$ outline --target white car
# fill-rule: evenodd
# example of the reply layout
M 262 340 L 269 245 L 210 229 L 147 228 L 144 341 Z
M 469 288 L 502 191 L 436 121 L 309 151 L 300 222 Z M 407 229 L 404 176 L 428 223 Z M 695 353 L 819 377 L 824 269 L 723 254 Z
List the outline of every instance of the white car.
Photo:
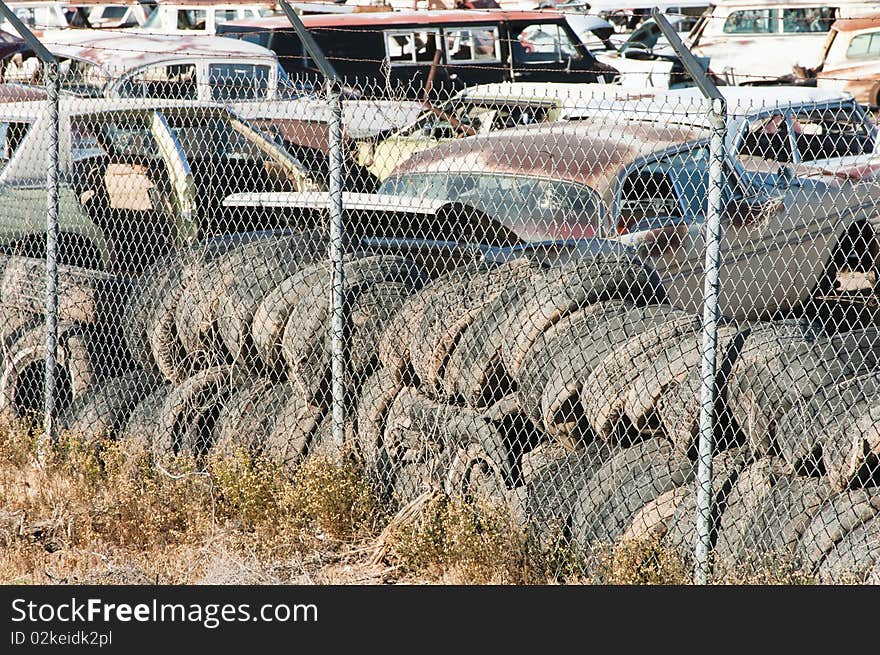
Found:
M 715 0 L 710 11 L 703 15 L 684 41 L 695 55 L 709 58 L 712 70 L 729 84 L 771 84 L 778 78 L 790 75 L 795 64 L 810 69 L 819 63 L 821 47 L 835 19 L 850 18 L 876 12 L 877 4 L 863 0 L 826 0 L 819 2 L 812 0 Z
M 880 152 L 877 127 L 868 113 L 849 93 L 797 86 L 761 87 L 719 87 L 727 102 L 727 151 L 754 183 L 771 186 L 788 183 L 779 177 L 812 177 L 830 174 L 858 181 L 874 181 L 880 169 Z M 709 128 L 709 119 L 706 101 L 695 87 L 657 92 L 640 98 L 615 99 L 591 105 L 582 115 L 594 119 L 600 116 L 607 122 L 650 122 L 668 125 Z M 569 112 L 571 120 L 577 117 Z
M 694 85 L 678 56 L 672 52 L 658 25 L 652 18 L 645 19 L 623 41 L 619 38 L 590 39 L 590 35 L 596 35 L 595 21 L 605 22 L 598 18 L 582 14 L 566 14 L 567 20 L 600 62 L 618 70 L 620 83 L 627 86 L 657 89 L 675 88 Z M 697 60 L 701 62 L 704 67 L 709 68 L 709 58 L 697 56 Z

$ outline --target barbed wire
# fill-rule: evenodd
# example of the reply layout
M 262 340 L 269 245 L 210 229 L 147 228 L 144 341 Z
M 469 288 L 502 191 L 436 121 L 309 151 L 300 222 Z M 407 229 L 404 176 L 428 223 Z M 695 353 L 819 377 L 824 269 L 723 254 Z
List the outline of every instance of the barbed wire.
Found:
M 485 63 L 448 61 L 439 65 L 445 68 L 455 68 L 469 70 L 509 71 L 510 65 L 500 61 L 493 61 Z M 234 56 L 238 58 L 248 58 L 249 54 L 219 50 L 214 53 L 176 51 L 168 53 L 168 59 L 184 57 L 195 59 L 212 59 L 225 56 Z M 375 64 L 380 67 L 389 57 L 347 57 L 327 55 L 329 62 L 345 62 L 359 64 Z M 145 54 L 142 49 L 96 44 L 87 46 L 89 51 L 104 51 L 123 54 Z M 765 75 L 749 72 L 748 77 L 753 81 L 768 82 L 779 81 L 779 85 L 785 85 L 785 76 Z M 428 68 L 432 65 L 430 61 L 408 61 L 391 64 L 391 68 L 416 67 Z M 822 80 L 832 82 L 852 82 L 862 79 L 857 75 L 844 76 L 822 75 Z M 282 66 L 284 62 L 306 59 L 306 54 L 290 55 L 275 53 L 277 59 Z M 529 71 L 539 73 L 559 73 L 559 68 L 527 65 Z M 600 76 L 610 74 L 609 70 L 602 68 L 579 68 L 577 72 L 594 74 Z M 649 76 L 656 75 L 656 71 L 644 70 L 629 70 L 625 72 L 628 77 Z M 710 61 L 709 71 L 722 79 L 726 75 L 737 76 L 737 69 L 732 69 L 721 72 L 712 70 Z M 814 79 L 810 77 L 798 78 L 792 73 L 792 79 L 789 84 L 798 79 Z M 50 46 L 63 44 L 44 41 L 45 45 Z M 96 66 L 107 66 L 95 62 Z M 746 82 L 745 86 L 756 86 Z M 304 69 L 303 72 L 317 72 Z M 607 51 L 599 51 L 600 56 Z

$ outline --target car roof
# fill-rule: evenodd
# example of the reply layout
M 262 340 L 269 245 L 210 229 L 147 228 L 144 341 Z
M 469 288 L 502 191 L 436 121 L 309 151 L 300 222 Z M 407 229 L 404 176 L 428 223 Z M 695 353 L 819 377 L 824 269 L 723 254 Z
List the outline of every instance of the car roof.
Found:
M 714 0 L 709 4 L 720 7 L 729 7 L 758 8 L 780 6 L 787 6 L 791 5 L 798 6 L 821 7 L 826 5 L 815 0 Z M 865 0 L 836 0 L 836 2 L 827 4 L 833 6 L 867 6 L 869 3 Z
M 62 94 L 59 98 L 59 113 L 61 117 L 123 111 L 129 113 L 145 112 L 160 109 L 170 110 L 189 109 L 199 109 L 207 111 L 220 111 L 228 113 L 229 109 L 222 104 L 201 101 L 140 98 L 121 98 L 117 99 L 76 97 Z M 32 100 L 30 101 L 0 103 L 0 115 L 5 119 L 35 120 L 46 111 L 46 100 Z
M 426 199 L 415 197 L 402 197 L 397 195 L 348 192 L 343 192 L 343 205 L 346 210 L 379 211 L 418 214 L 435 214 L 440 208 L 450 204 L 449 199 Z M 230 194 L 224 198 L 223 205 L 229 207 L 299 207 L 311 209 L 329 209 L 330 203 L 329 192 L 289 192 L 259 193 L 245 192 Z
M 456 97 L 472 99 L 509 99 L 539 101 L 562 101 L 576 105 L 579 100 L 614 99 L 622 98 L 645 97 L 645 88 L 629 87 L 615 84 L 593 83 L 537 82 L 499 82 L 470 86 L 457 93 Z M 654 95 L 649 90 L 648 95 Z
M 754 86 L 719 86 L 718 89 L 727 101 L 728 113 L 749 112 L 762 109 L 783 108 L 796 104 L 830 102 L 845 102 L 853 100 L 851 94 L 841 91 L 798 86 L 774 86 L 770 87 Z M 664 89 L 647 95 L 658 102 L 688 104 L 693 101 L 695 106 L 704 101 L 704 97 L 696 86 L 676 89 Z
M 616 113 L 622 118 L 633 116 L 638 119 L 652 121 L 665 116 L 674 116 L 677 122 L 708 127 L 709 117 L 705 110 L 706 100 L 696 87 L 664 89 L 624 98 L 613 98 L 607 101 L 596 98 L 597 102 L 585 104 L 579 116 L 577 107 L 570 110 L 569 117 L 573 119 L 594 116 L 598 111 L 610 116 Z M 757 113 L 800 107 L 855 104 L 853 96 L 847 92 L 810 87 L 780 86 L 771 87 L 721 86 L 719 90 L 725 98 L 727 105 L 728 123 L 741 121 Z
M 839 18 L 833 23 L 832 28 L 840 32 L 849 32 L 880 27 L 880 14 L 873 14 L 855 18 Z
M 511 21 L 564 20 L 565 15 L 561 12 L 544 10 L 536 11 L 511 11 L 486 9 L 488 10 L 446 10 L 412 11 L 336 13 L 303 15 L 301 19 L 306 28 L 318 28 L 327 27 L 344 29 L 351 27 L 371 26 L 381 28 L 410 25 L 433 25 Z M 223 26 L 249 26 L 273 29 L 294 30 L 285 16 L 272 16 L 263 18 L 241 19 L 225 22 Z
M 105 30 L 66 30 L 55 32 L 41 40 L 55 56 L 86 61 L 102 68 L 117 71 L 125 71 L 174 59 L 214 58 L 219 59 L 256 59 L 277 61 L 277 55 L 272 51 L 260 45 L 241 40 L 207 35 L 149 34 L 121 32 L 109 33 Z
M 710 125 L 710 117 L 706 110 L 706 101 L 696 87 L 670 90 L 662 90 L 642 98 L 602 101 L 568 109 L 569 120 L 584 118 L 591 120 L 624 121 L 677 125 L 708 129 Z M 806 110 L 816 108 L 850 106 L 854 108 L 858 105 L 850 93 L 805 87 L 762 87 L 722 86 L 718 88 L 727 100 L 727 147 L 732 148 L 743 128 L 753 117 L 791 109 Z
M 546 178 L 585 184 L 602 194 L 606 191 L 621 168 L 651 153 L 679 147 L 687 143 L 706 140 L 709 132 L 700 128 L 659 123 L 610 123 L 606 121 L 585 120 L 574 122 L 551 123 L 500 131 L 489 134 L 450 141 L 434 148 L 416 153 L 397 167 L 391 174 L 479 172 Z

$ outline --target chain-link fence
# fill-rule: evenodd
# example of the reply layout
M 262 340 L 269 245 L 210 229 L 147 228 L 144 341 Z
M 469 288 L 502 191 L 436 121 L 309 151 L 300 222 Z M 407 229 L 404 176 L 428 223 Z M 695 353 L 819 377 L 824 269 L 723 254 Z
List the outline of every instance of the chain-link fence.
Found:
M 360 78 L 312 87 L 232 48 L 152 60 L 133 72 L 101 64 L 101 81 L 86 88 L 87 58 L 67 56 L 47 36 L 46 47 L 59 58 L 57 225 L 46 234 L 46 176 L 52 152 L 52 112 L 38 85 L 0 104 L 2 240 L 0 412 L 15 420 L 53 415 L 56 429 L 85 439 L 110 438 L 147 450 L 165 468 L 184 455 L 203 465 L 213 455 L 243 452 L 275 462 L 290 472 L 315 455 L 356 460 L 377 483 L 389 508 L 406 508 L 439 494 L 505 509 L 540 552 L 554 552 L 561 572 L 580 579 L 600 576 L 597 562 L 623 544 L 648 543 L 645 558 L 668 552 L 717 581 L 745 579 L 769 569 L 824 582 L 880 580 L 880 325 L 875 292 L 880 244 L 877 130 L 870 115 L 847 94 L 805 88 L 721 87 L 727 110 L 721 113 L 694 88 L 646 91 L 612 84 L 501 83 L 428 93 L 421 81 L 397 101 Z M 706 280 L 718 260 L 717 312 L 704 310 Z M 106 61 L 143 46 L 133 36 L 128 44 L 93 46 Z M 712 256 L 712 214 L 720 225 L 720 247 Z M 478 47 L 476 35 L 460 35 L 456 47 Z M 707 531 L 698 540 L 699 508 Z

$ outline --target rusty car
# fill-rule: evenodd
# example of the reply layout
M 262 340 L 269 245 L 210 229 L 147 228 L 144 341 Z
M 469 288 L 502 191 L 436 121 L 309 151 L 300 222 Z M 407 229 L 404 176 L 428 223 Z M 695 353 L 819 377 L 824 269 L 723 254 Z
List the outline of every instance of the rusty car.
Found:
M 69 30 L 44 37 L 44 43 L 60 62 L 62 92 L 85 97 L 173 99 L 223 103 L 234 109 L 238 115 L 272 136 L 318 175 L 326 177 L 328 132 L 331 110 L 327 103 L 304 89 L 295 87 L 279 64 L 275 53 L 254 43 L 203 35 L 187 36 Z M 350 174 L 347 184 L 373 190 L 378 182 L 354 162 L 354 141 L 393 131 L 411 122 L 424 109 L 421 103 L 377 100 L 344 100 L 343 115 L 351 158 Z M 41 63 L 33 57 L 11 61 L 4 67 L 4 81 L 31 85 L 38 97 L 44 90 L 41 81 Z M 19 94 L 9 94 L 11 100 Z
M 434 147 L 446 141 L 524 125 L 580 118 L 589 108 L 616 98 L 644 97 L 646 92 L 642 89 L 620 85 L 595 84 L 506 82 L 468 87 L 444 103 L 431 104 L 415 121 L 389 134 L 383 133 L 359 141 L 359 162 L 380 179 L 386 178 L 397 165 L 416 152 Z
M 514 233 L 524 243 L 499 252 L 502 258 L 561 244 L 590 253 L 600 243 L 633 248 L 657 269 L 672 303 L 697 312 L 702 303 L 709 160 L 709 132 L 701 127 L 645 122 L 609 122 L 587 119 L 578 123 L 538 125 L 453 141 L 416 154 L 400 165 L 379 189 L 379 193 L 409 198 L 454 200 L 477 208 Z M 755 184 L 731 156 L 724 162 L 724 226 L 720 300 L 722 311 L 736 318 L 752 320 L 802 308 L 833 287 L 842 268 L 876 271 L 880 220 L 878 188 L 833 175 L 815 175 L 772 186 Z
M 727 103 L 726 149 L 755 183 L 774 186 L 783 178 L 831 174 L 862 180 L 874 180 L 880 169 L 877 130 L 872 118 L 849 93 L 798 86 L 757 87 L 723 86 L 719 88 Z M 709 128 L 710 119 L 703 96 L 693 87 L 606 101 L 583 109 L 583 116 L 595 118 L 602 116 L 607 122 L 642 121 Z M 577 110 L 571 110 L 570 118 L 577 118 Z
M 809 0 L 716 0 L 686 37 L 685 43 L 695 55 L 708 58 L 713 71 L 729 84 L 777 84 L 777 79 L 790 76 L 795 65 L 811 67 L 816 65 L 820 47 L 836 19 L 848 19 L 877 11 L 876 4 L 862 0 L 827 0 L 820 2 Z
M 802 76 L 808 78 L 814 77 L 817 88 L 851 93 L 857 101 L 867 106 L 876 107 L 880 106 L 880 13 L 861 18 L 834 22 L 822 49 L 822 60 L 816 68 L 802 72 Z

